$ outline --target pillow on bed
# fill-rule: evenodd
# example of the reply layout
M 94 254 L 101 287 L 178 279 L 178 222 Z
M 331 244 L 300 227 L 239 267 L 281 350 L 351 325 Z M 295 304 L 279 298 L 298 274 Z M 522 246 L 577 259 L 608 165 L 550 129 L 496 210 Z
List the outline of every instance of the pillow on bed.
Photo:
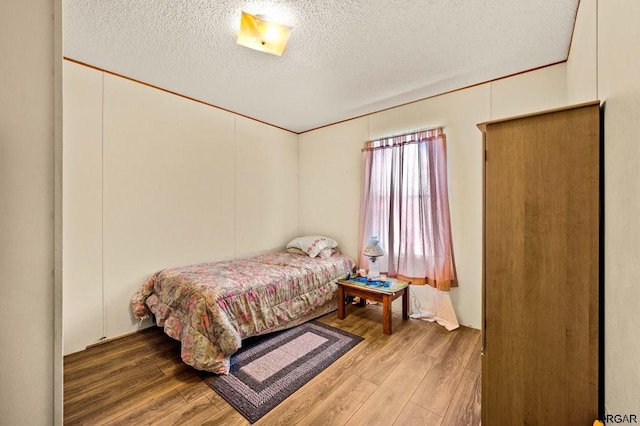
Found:
M 336 247 L 337 248 L 331 248 L 327 247 L 323 249 L 318 253 L 317 257 L 325 259 L 330 257 L 334 254 L 339 253 L 337 254 L 341 253 L 340 249 Z M 304 251 L 300 249 L 295 247 L 291 247 L 291 248 L 286 249 L 287 252 L 292 254 L 296 254 L 305 256 L 309 255 Z
M 287 249 L 292 248 L 297 248 L 303 251 L 311 257 L 316 257 L 322 249 L 327 248 L 331 249 L 337 247 L 338 245 L 336 241 L 330 238 L 322 236 L 305 236 L 296 238 L 289 242 L 286 247 Z
M 323 258 L 328 258 L 337 253 L 341 253 L 340 249 L 336 247 L 337 248 L 330 248 L 328 247 L 323 249 L 319 252 L 318 257 Z
M 293 254 L 297 254 L 307 256 L 309 255 L 304 251 L 300 249 L 295 247 L 291 247 L 286 249 L 287 252 Z

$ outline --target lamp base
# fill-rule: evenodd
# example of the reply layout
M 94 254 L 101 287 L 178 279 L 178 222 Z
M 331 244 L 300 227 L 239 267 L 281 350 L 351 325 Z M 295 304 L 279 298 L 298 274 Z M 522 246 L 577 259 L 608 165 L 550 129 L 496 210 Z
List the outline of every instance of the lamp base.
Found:
M 380 270 L 379 265 L 375 260 L 375 258 L 372 258 L 370 262 L 370 267 L 367 276 L 367 280 L 370 281 L 375 281 L 380 280 Z

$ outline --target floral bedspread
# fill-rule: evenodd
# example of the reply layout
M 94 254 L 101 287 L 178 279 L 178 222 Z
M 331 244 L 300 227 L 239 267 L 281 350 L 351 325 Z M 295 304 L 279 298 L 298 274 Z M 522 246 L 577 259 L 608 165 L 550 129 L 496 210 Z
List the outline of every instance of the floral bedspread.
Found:
M 327 258 L 314 258 L 304 255 L 282 252 L 277 252 L 249 258 L 164 269 L 151 276 L 132 298 L 132 305 L 135 316 L 140 319 L 154 313 L 158 327 L 163 325 L 165 333 L 181 342 L 181 356 L 184 362 L 195 368 L 221 374 L 227 374 L 229 370 L 229 357 L 240 348 L 242 339 L 291 327 L 336 309 L 337 303 L 335 279 L 345 275 L 355 265 L 351 259 L 339 253 Z

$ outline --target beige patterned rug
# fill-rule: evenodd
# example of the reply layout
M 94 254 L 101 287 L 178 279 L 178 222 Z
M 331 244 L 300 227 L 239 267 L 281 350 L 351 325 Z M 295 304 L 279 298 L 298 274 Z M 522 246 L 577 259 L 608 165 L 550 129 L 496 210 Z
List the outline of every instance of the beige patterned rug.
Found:
M 245 340 L 241 349 L 231 357 L 230 375 L 211 376 L 205 380 L 212 388 L 232 405 L 252 423 L 259 419 L 360 342 L 363 338 L 316 321 L 311 321 L 291 329 Z

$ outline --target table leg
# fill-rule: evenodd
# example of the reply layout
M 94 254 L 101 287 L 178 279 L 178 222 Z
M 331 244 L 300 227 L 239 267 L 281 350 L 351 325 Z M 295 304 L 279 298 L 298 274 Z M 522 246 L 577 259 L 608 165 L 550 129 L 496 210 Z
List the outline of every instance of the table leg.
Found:
M 390 295 L 385 295 L 382 297 L 383 303 L 383 333 L 387 335 L 391 335 L 392 331 L 392 324 L 391 303 L 392 301 Z
M 344 319 L 346 315 L 346 310 L 345 299 L 344 290 L 342 286 L 338 285 L 337 293 L 338 301 L 338 319 Z
M 408 320 L 409 318 L 409 312 L 408 314 L 409 308 L 409 288 L 407 287 L 403 290 L 404 292 L 402 296 L 402 316 L 404 320 Z

